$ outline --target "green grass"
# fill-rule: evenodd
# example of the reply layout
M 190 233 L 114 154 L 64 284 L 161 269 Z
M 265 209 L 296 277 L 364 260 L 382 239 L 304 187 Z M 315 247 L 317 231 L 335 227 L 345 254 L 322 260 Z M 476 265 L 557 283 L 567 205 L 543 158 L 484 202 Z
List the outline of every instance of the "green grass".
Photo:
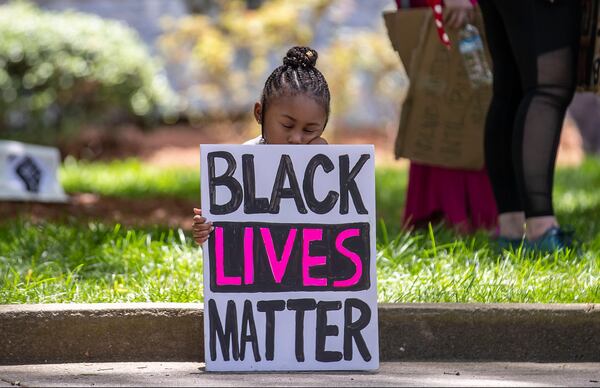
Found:
M 61 182 L 66 192 L 71 193 L 82 192 L 121 197 L 133 198 L 156 197 L 169 197 L 196 200 L 200 198 L 199 179 L 199 169 L 183 168 L 168 168 L 145 165 L 138 160 L 134 159 L 121 160 L 109 162 L 91 162 L 77 161 L 72 158 L 67 158 L 59 172 Z
M 388 234 L 398 234 L 401 230 L 401 219 L 404 207 L 408 174 L 406 170 L 379 167 L 376 170 L 376 208 L 378 219 L 384 221 Z M 380 229 L 377 236 L 382 237 Z
M 557 213 L 562 223 L 573 225 L 581 242 L 577 251 L 548 255 L 525 254 L 521 252 L 498 254 L 485 232 L 465 237 L 438 226 L 430 230 L 411 233 L 398 232 L 406 182 L 406 171 L 391 169 L 377 169 L 377 209 L 383 220 L 378 229 L 377 258 L 379 299 L 383 302 L 523 302 L 600 303 L 600 193 L 600 159 L 589 159 L 579 168 L 558 170 L 556 178 L 555 201 Z M 81 224 L 75 221 L 59 224 L 47 222 L 36 224 L 21 220 L 0 223 L 0 303 L 102 302 L 143 301 L 193 302 L 202 300 L 202 262 L 200 250 L 194 245 L 189 236 L 178 230 L 124 228 L 93 223 Z M 198 172 L 191 170 L 148 169 L 137 161 L 130 160 L 124 162 L 102 163 L 67 163 L 60 173 L 68 192 L 92 191 L 103 194 L 129 197 L 162 196 L 198 198 Z
M 378 269 L 379 297 L 380 301 L 401 302 L 507 302 L 532 303 L 598 303 L 600 299 L 600 253 L 583 248 L 582 254 L 573 251 L 547 255 L 519 252 L 497 254 L 487 235 L 482 232 L 470 237 L 457 237 L 453 233 L 438 227 L 429 231 L 415 234 L 400 234 L 392 241 L 379 241 L 377 263 Z M 596 238 L 593 244 L 599 243 L 600 239 Z
M 50 223 L 34 224 L 24 221 L 0 225 L 0 303 L 110 302 L 135 302 L 157 301 L 188 302 L 201 300 L 202 286 L 202 265 L 201 252 L 183 232 L 170 230 L 124 230 L 118 225 L 111 227 L 93 223 L 85 225 L 58 225 Z

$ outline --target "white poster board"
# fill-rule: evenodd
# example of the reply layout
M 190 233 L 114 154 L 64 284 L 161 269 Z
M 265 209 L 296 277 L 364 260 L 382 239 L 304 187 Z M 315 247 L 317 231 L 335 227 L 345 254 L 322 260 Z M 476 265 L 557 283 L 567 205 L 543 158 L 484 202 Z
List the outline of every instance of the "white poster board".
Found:
M 0 200 L 36 201 L 47 202 L 66 202 L 68 199 L 59 183 L 57 174 L 60 163 L 60 155 L 58 149 L 51 147 L 32 145 L 14 141 L 0 141 Z
M 263 145 L 201 145 L 201 199 L 203 215 L 216 227 L 204 247 L 204 323 L 206 368 L 210 371 L 290 370 L 370 370 L 379 368 L 379 358 L 376 272 L 374 150 L 372 145 L 333 146 Z

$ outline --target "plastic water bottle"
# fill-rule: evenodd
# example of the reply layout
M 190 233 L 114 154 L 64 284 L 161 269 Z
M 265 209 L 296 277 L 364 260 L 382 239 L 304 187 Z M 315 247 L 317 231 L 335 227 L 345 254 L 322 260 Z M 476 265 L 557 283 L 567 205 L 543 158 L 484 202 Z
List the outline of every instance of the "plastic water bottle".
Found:
M 482 40 L 478 29 L 474 25 L 468 24 L 459 32 L 459 50 L 462 55 L 463 59 L 469 79 L 473 88 L 477 88 L 484 85 L 492 85 L 492 73 L 486 59 Z

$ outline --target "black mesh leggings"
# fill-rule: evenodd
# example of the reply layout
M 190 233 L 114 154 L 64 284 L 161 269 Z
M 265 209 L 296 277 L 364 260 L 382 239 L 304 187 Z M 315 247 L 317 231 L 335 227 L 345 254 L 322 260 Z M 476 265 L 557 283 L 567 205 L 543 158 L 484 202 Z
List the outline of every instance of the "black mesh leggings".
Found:
M 493 64 L 494 76 L 493 96 L 487 117 L 485 139 L 486 162 L 498 207 L 499 213 L 523 211 L 527 217 L 553 215 L 552 192 L 554 168 L 561 129 L 566 110 L 574 94 L 576 79 L 576 61 L 579 44 L 580 0 L 556 0 L 552 3 L 547 0 L 479 0 L 484 19 L 486 33 Z

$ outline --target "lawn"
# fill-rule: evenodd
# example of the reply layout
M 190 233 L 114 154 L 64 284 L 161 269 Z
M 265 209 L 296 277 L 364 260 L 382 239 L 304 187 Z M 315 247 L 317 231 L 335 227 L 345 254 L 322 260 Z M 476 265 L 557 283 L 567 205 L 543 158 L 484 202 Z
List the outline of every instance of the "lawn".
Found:
M 600 159 L 589 159 L 577 169 L 559 169 L 556 176 L 555 202 L 559 220 L 576 228 L 580 242 L 577 251 L 548 255 L 536 255 L 519 252 L 498 253 L 489 237 L 481 232 L 472 236 L 460 236 L 440 226 L 413 233 L 400 232 L 399 221 L 406 181 L 406 170 L 377 168 L 377 210 L 382 217 L 377 237 L 379 297 L 380 302 L 579 302 L 600 303 L 600 195 L 596 193 L 600 184 Z M 135 228 L 73 221 L 32 223 L 26 220 L 0 222 L 0 303 L 105 302 L 134 301 L 196 302 L 202 300 L 202 256 L 187 232 L 163 228 Z M 146 166 L 135 160 L 108 163 L 85 163 L 68 161 L 61 170 L 61 179 L 67 192 L 93 192 L 105 195 L 140 198 L 156 197 L 199 198 L 197 170 L 167 169 Z

